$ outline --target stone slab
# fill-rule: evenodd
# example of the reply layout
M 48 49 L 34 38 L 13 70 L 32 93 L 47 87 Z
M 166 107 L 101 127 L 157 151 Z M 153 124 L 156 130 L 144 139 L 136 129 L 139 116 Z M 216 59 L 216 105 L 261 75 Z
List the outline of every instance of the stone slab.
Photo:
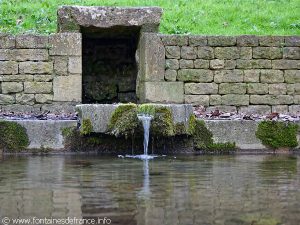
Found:
M 67 120 L 61 121 L 63 120 L 49 120 L 45 121 L 37 120 L 31 120 L 15 121 L 12 122 L 16 122 L 23 126 L 27 130 L 27 134 L 29 138 L 30 144 L 27 149 L 39 149 L 48 148 L 52 150 L 60 150 L 64 148 L 64 139 L 62 133 L 62 128 L 72 127 L 76 128 L 77 124 L 77 121 Z
M 117 26 L 134 27 L 142 27 L 144 31 L 151 31 L 149 32 L 157 31 L 159 26 L 161 15 L 162 17 L 162 9 L 158 7 L 102 7 L 94 6 L 96 7 L 76 6 L 63 6 L 58 9 L 58 31 L 61 32 L 79 31 L 81 26 L 82 27 L 107 28 L 111 28 Z
M 76 112 L 77 110 L 79 117 L 80 122 L 84 119 L 90 119 L 92 123 L 93 129 L 94 132 L 99 133 L 104 133 L 108 131 L 108 124 L 111 116 L 113 112 L 118 106 L 118 104 L 82 104 L 76 106 Z M 155 104 L 158 105 L 165 106 L 171 108 L 174 122 L 177 123 L 183 122 L 187 125 L 188 120 L 190 116 L 193 112 L 193 108 L 192 105 L 188 104 Z

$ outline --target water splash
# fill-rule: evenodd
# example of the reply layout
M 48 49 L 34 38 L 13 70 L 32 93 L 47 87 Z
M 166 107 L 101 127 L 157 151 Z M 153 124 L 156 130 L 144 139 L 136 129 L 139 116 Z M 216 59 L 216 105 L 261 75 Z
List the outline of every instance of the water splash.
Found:
M 142 121 L 144 132 L 144 155 L 146 156 L 148 155 L 148 151 L 149 137 L 151 121 L 153 117 L 153 116 L 145 114 L 139 114 L 137 115 L 139 120 Z

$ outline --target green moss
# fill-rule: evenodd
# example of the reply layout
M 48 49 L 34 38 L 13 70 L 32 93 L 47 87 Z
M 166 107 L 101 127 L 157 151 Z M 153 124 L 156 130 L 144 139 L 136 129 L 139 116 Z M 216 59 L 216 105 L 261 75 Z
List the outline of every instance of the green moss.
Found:
M 257 132 L 256 133 L 257 138 L 261 140 L 262 144 L 266 146 L 271 148 L 276 149 L 284 147 L 290 148 L 294 148 L 299 145 L 298 144 L 297 137 L 298 128 L 299 126 L 297 124 L 291 123 L 272 121 L 263 121 L 259 123 Z
M 190 115 L 188 123 L 188 127 L 187 132 L 189 135 L 193 135 L 195 132 L 196 120 L 197 122 L 195 115 L 193 114 L 191 115 Z
M 173 116 L 170 108 L 161 106 L 156 106 L 155 109 L 155 115 L 151 123 L 150 132 L 153 136 L 162 137 L 167 137 L 174 136 L 175 134 L 174 129 Z
M 71 136 L 72 135 L 75 128 L 73 127 L 66 127 L 61 129 L 63 137 L 67 138 Z
M 207 146 L 203 150 L 207 152 L 218 153 L 228 153 L 232 151 L 235 151 L 236 147 L 236 144 L 231 142 L 227 142 L 223 143 L 214 143 Z
M 117 107 L 117 108 L 113 113 L 110 120 L 109 125 L 109 132 L 115 136 L 118 137 L 123 136 L 126 138 L 133 135 L 138 127 L 139 123 L 137 116 L 137 106 L 134 104 L 131 103 L 127 104 L 123 104 Z
M 92 133 L 93 129 L 93 127 L 90 119 L 83 119 L 82 122 L 80 129 L 80 134 L 83 135 L 88 135 Z
M 185 125 L 184 122 L 179 122 L 181 123 L 177 123 L 174 125 L 174 129 L 175 135 L 182 135 L 187 134 L 187 130 Z
M 155 110 L 157 106 L 156 106 L 153 104 L 141 104 L 143 105 L 139 105 L 137 111 L 138 114 L 144 114 L 148 115 L 155 116 Z
M 29 141 L 28 136 L 24 127 L 19 124 L 15 122 L 5 121 L 0 121 L 0 149 L 11 152 L 24 150 L 29 145 Z

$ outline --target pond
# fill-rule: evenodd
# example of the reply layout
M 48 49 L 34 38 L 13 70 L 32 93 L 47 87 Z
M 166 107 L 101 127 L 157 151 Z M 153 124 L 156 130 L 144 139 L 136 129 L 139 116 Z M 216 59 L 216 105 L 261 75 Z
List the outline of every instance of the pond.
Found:
M 157 158 L 148 161 L 144 160 L 92 155 L 88 156 L 79 155 L 75 156 L 5 156 L 0 163 L 0 217 L 17 218 L 63 218 L 72 217 L 89 219 L 93 218 L 103 224 L 141 225 L 178 224 L 186 225 L 190 224 L 213 225 L 217 224 L 236 225 L 250 224 L 257 225 L 273 225 L 277 224 L 294 225 L 300 225 L 300 169 L 299 156 L 252 155 L 222 156 L 169 156 Z

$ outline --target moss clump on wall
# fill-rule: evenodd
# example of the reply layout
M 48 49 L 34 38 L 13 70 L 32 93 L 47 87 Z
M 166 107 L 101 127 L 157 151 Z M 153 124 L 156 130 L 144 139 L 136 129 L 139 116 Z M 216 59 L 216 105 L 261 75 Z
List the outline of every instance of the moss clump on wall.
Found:
M 175 124 L 174 125 L 174 129 L 175 135 L 183 135 L 187 134 L 187 128 L 184 123 L 185 122 L 180 122 Z
M 93 129 L 93 127 L 90 119 L 83 119 L 80 129 L 80 134 L 83 135 L 88 135 L 92 133 Z
M 193 136 L 194 142 L 194 146 L 196 150 L 200 150 L 209 153 L 228 153 L 235 150 L 237 148 L 236 147 L 235 143 L 228 142 L 222 143 L 215 143 L 213 139 L 213 135 L 211 131 L 207 128 L 205 122 L 202 120 L 197 120 L 195 116 L 196 115 L 191 115 L 189 119 L 189 121 L 188 134 Z
M 24 127 L 19 124 L 15 122 L 7 121 L 0 121 L 0 150 L 11 152 L 24 150 L 29 145 L 29 141 L 28 136 Z
M 137 111 L 138 114 L 143 114 L 150 115 L 154 117 L 155 115 L 156 107 L 158 107 L 153 104 L 141 104 L 143 105 L 139 105 Z
M 258 128 L 256 132 L 256 137 L 261 140 L 262 144 L 266 146 L 275 149 L 288 147 L 286 148 L 294 148 L 298 146 L 297 135 L 297 134 L 299 127 L 297 124 L 291 123 L 272 121 L 263 121 L 259 123 Z
M 130 104 L 125 104 L 119 105 L 112 115 L 108 125 L 109 129 L 109 133 L 117 137 L 123 136 L 126 138 L 133 135 L 138 127 L 139 123 L 137 116 L 137 107 L 135 104 L 129 103 Z
M 170 137 L 175 135 L 175 133 L 174 129 L 175 129 L 173 121 L 173 116 L 170 108 L 161 106 L 156 106 L 155 109 L 155 115 L 151 123 L 150 132 L 153 136 L 160 137 Z

